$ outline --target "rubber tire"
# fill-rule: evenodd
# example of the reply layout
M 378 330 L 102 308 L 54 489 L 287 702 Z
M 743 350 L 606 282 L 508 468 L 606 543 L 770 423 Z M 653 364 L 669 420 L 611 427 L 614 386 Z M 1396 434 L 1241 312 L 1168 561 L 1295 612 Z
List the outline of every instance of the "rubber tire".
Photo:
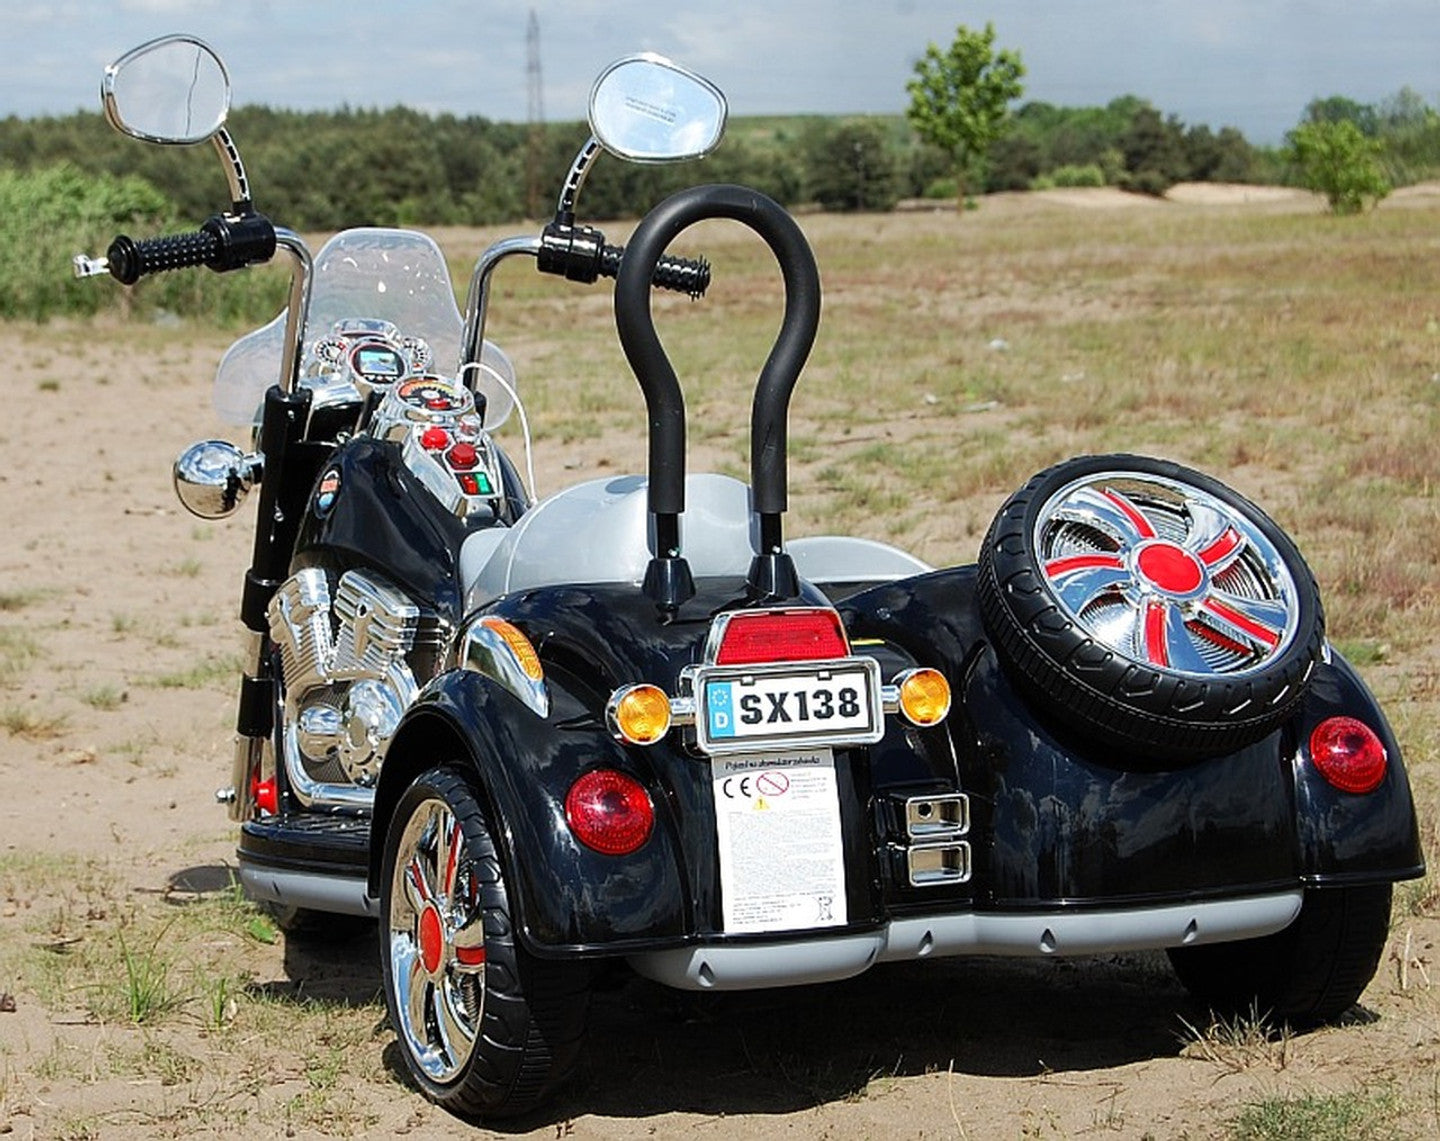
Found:
M 1297 920 L 1275 935 L 1242 941 L 1170 949 L 1167 953 L 1181 982 L 1191 994 L 1221 1014 L 1268 1014 L 1300 1029 L 1332 1021 L 1354 1005 L 1377 970 L 1388 939 L 1392 891 L 1391 884 L 1307 889 Z
M 397 852 L 406 822 L 416 807 L 433 797 L 443 798 L 463 830 L 465 846 L 477 866 L 486 950 L 484 1005 L 474 1050 L 465 1068 L 450 1083 L 436 1083 L 419 1068 L 398 1028 L 397 1043 L 411 1077 L 426 1096 L 449 1112 L 467 1118 L 515 1116 L 534 1108 L 571 1074 L 579 1058 L 589 1000 L 589 969 L 576 964 L 536 958 L 520 945 L 512 919 L 502 863 L 483 810 L 467 776 L 458 766 L 430 770 L 417 777 L 400 799 L 387 834 L 381 878 L 380 949 L 386 1006 L 392 1027 L 400 1026 L 388 944 L 392 886 Z
M 1186 763 L 1228 754 L 1265 737 L 1291 716 L 1304 696 L 1324 646 L 1324 617 L 1314 577 L 1290 538 L 1254 504 L 1215 479 L 1172 462 L 1131 455 L 1102 455 L 1072 458 L 1037 474 L 1002 506 L 985 537 L 978 562 L 977 594 L 982 620 L 999 661 L 1033 709 L 1057 724 L 1118 749 L 1133 764 Z M 1254 672 L 1236 676 L 1181 674 L 1135 660 L 1094 639 L 1059 603 L 1040 566 L 1031 539 L 1039 513 L 1053 495 L 1074 480 L 1103 472 L 1134 473 L 1191 485 L 1246 517 L 1278 551 L 1295 585 L 1299 621 L 1292 641 L 1275 659 Z

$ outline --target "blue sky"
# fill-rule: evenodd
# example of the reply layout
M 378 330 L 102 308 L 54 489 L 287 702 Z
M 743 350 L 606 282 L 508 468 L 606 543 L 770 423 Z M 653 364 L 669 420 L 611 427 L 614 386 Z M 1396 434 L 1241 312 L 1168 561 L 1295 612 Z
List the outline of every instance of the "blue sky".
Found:
M 780 112 L 892 112 L 904 109 L 904 82 L 928 41 L 948 43 L 958 22 L 977 28 L 993 21 L 1000 45 L 1018 50 L 1027 68 L 1026 97 L 1067 105 L 1101 104 L 1133 92 L 1191 124 L 1236 125 L 1255 142 L 1278 142 L 1312 97 L 1336 94 L 1374 103 L 1408 84 L 1433 105 L 1440 104 L 1440 3 L 1435 0 L 1048 0 L 725 0 L 628 3 L 620 0 L 103 0 L 0 0 L 0 116 L 57 113 L 95 107 L 99 73 L 107 61 L 142 40 L 174 30 L 197 33 L 219 49 L 233 72 L 237 103 L 260 102 L 297 108 L 408 105 L 519 121 L 526 117 L 526 22 L 532 7 L 540 19 L 545 112 L 548 119 L 582 118 L 590 80 L 610 59 L 637 49 L 658 50 L 713 78 L 728 94 L 734 115 Z

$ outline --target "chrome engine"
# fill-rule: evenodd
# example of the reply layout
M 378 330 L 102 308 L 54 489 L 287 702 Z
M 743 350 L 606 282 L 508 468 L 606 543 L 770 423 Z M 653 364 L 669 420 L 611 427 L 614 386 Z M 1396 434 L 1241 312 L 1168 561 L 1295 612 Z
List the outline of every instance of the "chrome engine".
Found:
M 281 742 L 291 787 L 302 803 L 366 807 L 391 737 L 422 682 L 433 676 L 446 635 L 445 623 L 433 612 L 417 606 L 401 591 L 378 576 L 351 570 L 341 577 L 332 598 L 325 572 L 307 567 L 280 586 L 268 608 L 270 634 L 278 649 L 285 693 Z

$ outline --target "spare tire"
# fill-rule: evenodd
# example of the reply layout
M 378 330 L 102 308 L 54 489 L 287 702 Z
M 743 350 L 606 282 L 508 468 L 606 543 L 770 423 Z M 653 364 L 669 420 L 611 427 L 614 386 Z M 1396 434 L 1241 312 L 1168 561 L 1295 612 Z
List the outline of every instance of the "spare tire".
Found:
M 1006 502 L 994 519 L 981 549 L 977 590 L 981 614 L 998 659 L 1036 710 L 1047 719 L 1123 750 L 1132 760 L 1156 763 L 1185 762 L 1226 754 L 1266 736 L 1288 718 L 1302 698 L 1324 645 L 1322 609 L 1313 576 L 1293 543 L 1273 521 L 1242 496 L 1210 477 L 1174 463 L 1138 456 L 1110 455 L 1073 458 L 1038 474 Z

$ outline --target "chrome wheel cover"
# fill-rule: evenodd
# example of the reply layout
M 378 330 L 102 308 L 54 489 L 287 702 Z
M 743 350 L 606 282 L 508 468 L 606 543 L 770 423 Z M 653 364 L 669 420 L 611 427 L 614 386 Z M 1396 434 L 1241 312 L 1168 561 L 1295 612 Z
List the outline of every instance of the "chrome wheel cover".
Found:
M 1061 488 L 1038 510 L 1031 539 L 1039 569 L 1058 604 L 1091 638 L 1131 660 L 1173 674 L 1196 677 L 1245 674 L 1263 668 L 1293 644 L 1300 619 L 1296 585 L 1282 555 L 1251 517 L 1196 486 L 1154 475 L 1117 471 L 1088 475 Z
M 434 796 L 421 802 L 406 821 L 399 839 L 386 919 L 390 973 L 401 1038 L 421 1071 L 437 1083 L 451 1082 L 462 1072 L 475 1050 L 484 1004 L 485 948 L 479 886 L 459 821 L 444 800 Z

